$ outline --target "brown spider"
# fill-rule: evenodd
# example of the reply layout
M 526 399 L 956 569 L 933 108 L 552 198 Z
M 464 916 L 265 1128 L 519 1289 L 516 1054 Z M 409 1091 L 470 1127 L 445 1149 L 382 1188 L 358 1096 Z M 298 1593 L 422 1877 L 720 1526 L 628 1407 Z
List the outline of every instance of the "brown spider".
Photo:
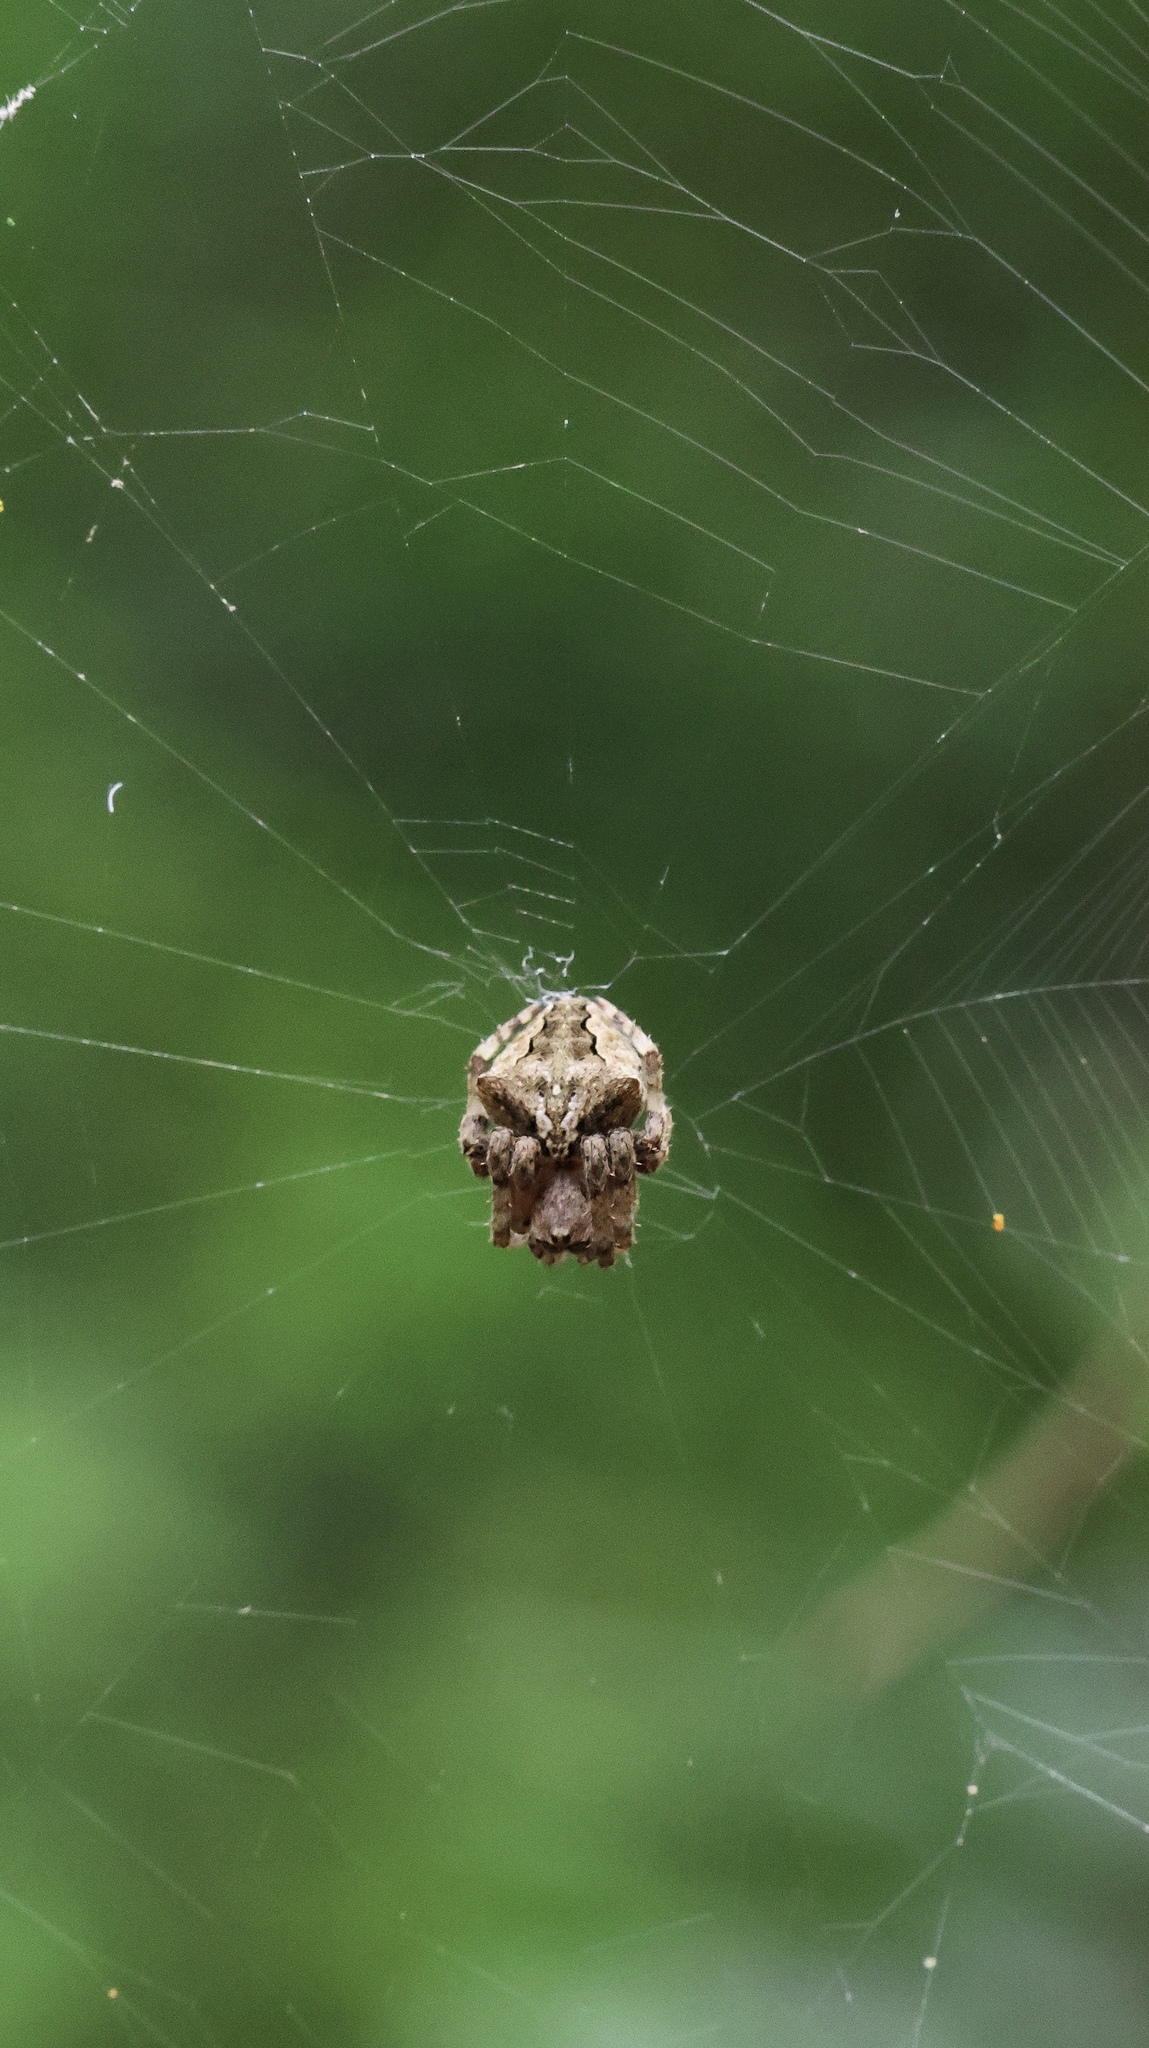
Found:
M 638 1196 L 635 1173 L 654 1173 L 667 1159 L 673 1122 L 663 1094 L 662 1055 L 640 1027 L 604 998 L 563 995 L 535 1000 L 483 1040 L 468 1061 L 468 1098 L 459 1133 L 459 1144 L 477 1177 L 492 1179 L 491 1240 L 500 1248 L 528 1244 L 533 1254 L 550 1266 L 570 1252 L 584 1265 L 596 1259 L 604 1268 L 632 1245 Z M 645 1125 L 636 1135 L 630 1128 L 645 1109 Z

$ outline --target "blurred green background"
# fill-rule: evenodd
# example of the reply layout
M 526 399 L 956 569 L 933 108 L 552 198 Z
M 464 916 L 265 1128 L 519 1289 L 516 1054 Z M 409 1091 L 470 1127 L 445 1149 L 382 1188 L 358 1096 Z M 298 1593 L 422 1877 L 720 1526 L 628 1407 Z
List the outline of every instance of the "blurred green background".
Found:
M 1143 1410 L 1146 518 L 1149 370 L 1145 29 L 1138 12 L 890 0 L 869 7 L 511 0 L 438 9 L 404 0 L 125 0 L 74 20 L 47 0 L 7 0 L 2 37 L 0 1179 L 2 1274 L 0 2033 L 6 2048 L 671 2044 L 1129 2044 L 1149 2027 Z M 486 1196 L 455 1148 L 467 1053 L 539 988 L 606 988 L 662 1045 L 677 1133 L 628 1265 L 549 1272 L 486 1243 Z

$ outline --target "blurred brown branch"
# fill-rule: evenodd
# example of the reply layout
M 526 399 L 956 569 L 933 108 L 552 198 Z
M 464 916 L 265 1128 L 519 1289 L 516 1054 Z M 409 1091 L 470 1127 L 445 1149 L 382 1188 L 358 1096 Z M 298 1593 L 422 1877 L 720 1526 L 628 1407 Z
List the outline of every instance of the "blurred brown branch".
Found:
M 1007 1452 L 935 1518 L 851 1582 L 834 1590 L 801 1628 L 789 1647 L 806 1675 L 837 1696 L 862 1700 L 878 1695 L 939 1646 L 1016 1590 L 1056 1588 L 1061 1568 L 1051 1554 L 1071 1539 L 1084 1515 L 1143 1442 L 1141 1426 L 1149 1377 L 1145 1351 L 1134 1335 L 1112 1331 L 1098 1343 L 1072 1378 L 1052 1396 Z M 1129 1329 L 1149 1326 L 1149 1314 L 1130 1320 Z

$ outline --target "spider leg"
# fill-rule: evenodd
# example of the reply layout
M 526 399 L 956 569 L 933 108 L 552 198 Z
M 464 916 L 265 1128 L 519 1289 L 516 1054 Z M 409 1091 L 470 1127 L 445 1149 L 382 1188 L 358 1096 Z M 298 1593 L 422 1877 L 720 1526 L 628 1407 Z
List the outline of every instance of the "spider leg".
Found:
M 467 1070 L 468 1084 L 467 1100 L 459 1132 L 460 1147 L 477 1177 L 484 1178 L 488 1176 L 488 1146 L 489 1116 L 478 1092 L 478 1083 L 504 1045 L 550 1006 L 548 999 L 537 999 L 528 1004 L 514 1017 L 501 1025 L 483 1040 L 470 1057 Z
M 487 1147 L 489 1174 L 497 1186 L 504 1186 L 510 1183 L 515 1140 L 511 1131 L 502 1126 L 497 1126 L 490 1134 Z
M 579 1263 L 585 1265 L 596 1261 L 603 1267 L 614 1263 L 616 1238 L 614 1213 L 615 1185 L 609 1175 L 609 1161 L 605 1138 L 592 1134 L 582 1141 L 583 1174 L 591 1211 L 591 1229 L 588 1243 L 578 1252 Z
M 601 1134 L 590 1134 L 581 1140 L 583 1172 L 588 1195 L 593 1199 L 600 1195 L 606 1184 L 609 1172 L 609 1160 L 606 1140 Z
M 618 1128 L 610 1132 L 607 1141 L 607 1150 L 611 1180 L 623 1184 L 633 1181 L 636 1164 L 636 1150 L 633 1135 L 628 1129 Z
M 582 1264 L 595 1260 L 603 1268 L 613 1265 L 617 1252 L 629 1250 L 633 1243 L 633 1230 L 637 1201 L 635 1177 L 635 1142 L 629 1129 L 617 1128 L 604 1137 L 592 1133 L 583 1140 L 583 1168 L 592 1207 L 593 1227 L 591 1241 L 582 1257 Z
M 599 1265 L 612 1265 L 616 1253 L 630 1250 L 634 1242 L 634 1228 L 638 1199 L 637 1183 L 632 1175 L 628 1181 L 610 1183 L 604 1199 L 608 1206 L 608 1230 L 609 1256 L 599 1253 Z
M 513 1228 L 513 1198 L 510 1184 L 494 1185 L 492 1190 L 491 1241 L 494 1246 L 507 1249 L 511 1243 Z
M 482 1047 L 471 1055 L 468 1065 L 468 1090 L 466 1104 L 459 1131 L 459 1145 L 476 1176 L 484 1179 L 489 1173 L 488 1153 L 489 1149 L 488 1133 L 489 1119 L 477 1091 L 477 1083 L 487 1064 L 481 1057 Z
M 643 1054 L 647 1103 L 645 1126 L 635 1141 L 636 1169 L 642 1173 L 654 1173 L 665 1163 L 669 1153 L 672 1130 L 672 1117 L 663 1092 L 663 1070 L 661 1056 L 656 1047 L 648 1041 Z
M 491 1133 L 486 1145 L 487 1167 L 492 1183 L 491 1240 L 494 1245 L 505 1248 L 510 1245 L 513 1226 L 513 1212 L 514 1206 L 511 1173 L 514 1142 L 512 1132 L 498 1125 Z
M 537 1139 L 531 1136 L 515 1139 L 511 1164 L 511 1176 L 517 1188 L 523 1191 L 528 1190 L 537 1177 L 541 1156 L 541 1148 Z

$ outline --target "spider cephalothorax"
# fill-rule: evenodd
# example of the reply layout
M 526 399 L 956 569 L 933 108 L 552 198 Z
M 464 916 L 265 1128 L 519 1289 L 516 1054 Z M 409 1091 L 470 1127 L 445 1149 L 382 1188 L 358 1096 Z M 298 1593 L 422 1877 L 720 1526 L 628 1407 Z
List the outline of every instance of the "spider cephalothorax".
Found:
M 663 1095 L 662 1061 L 657 1047 L 631 1019 L 604 999 L 564 995 L 536 1000 L 482 1041 L 469 1060 L 467 1104 L 460 1129 L 460 1145 L 474 1172 L 493 1183 L 491 1234 L 495 1246 L 528 1245 L 535 1256 L 551 1265 L 571 1252 L 583 1263 L 613 1264 L 616 1253 L 632 1246 L 637 1199 L 636 1173 L 656 1172 L 668 1156 L 672 1120 Z M 630 1128 L 645 1110 L 646 1121 L 637 1134 Z

